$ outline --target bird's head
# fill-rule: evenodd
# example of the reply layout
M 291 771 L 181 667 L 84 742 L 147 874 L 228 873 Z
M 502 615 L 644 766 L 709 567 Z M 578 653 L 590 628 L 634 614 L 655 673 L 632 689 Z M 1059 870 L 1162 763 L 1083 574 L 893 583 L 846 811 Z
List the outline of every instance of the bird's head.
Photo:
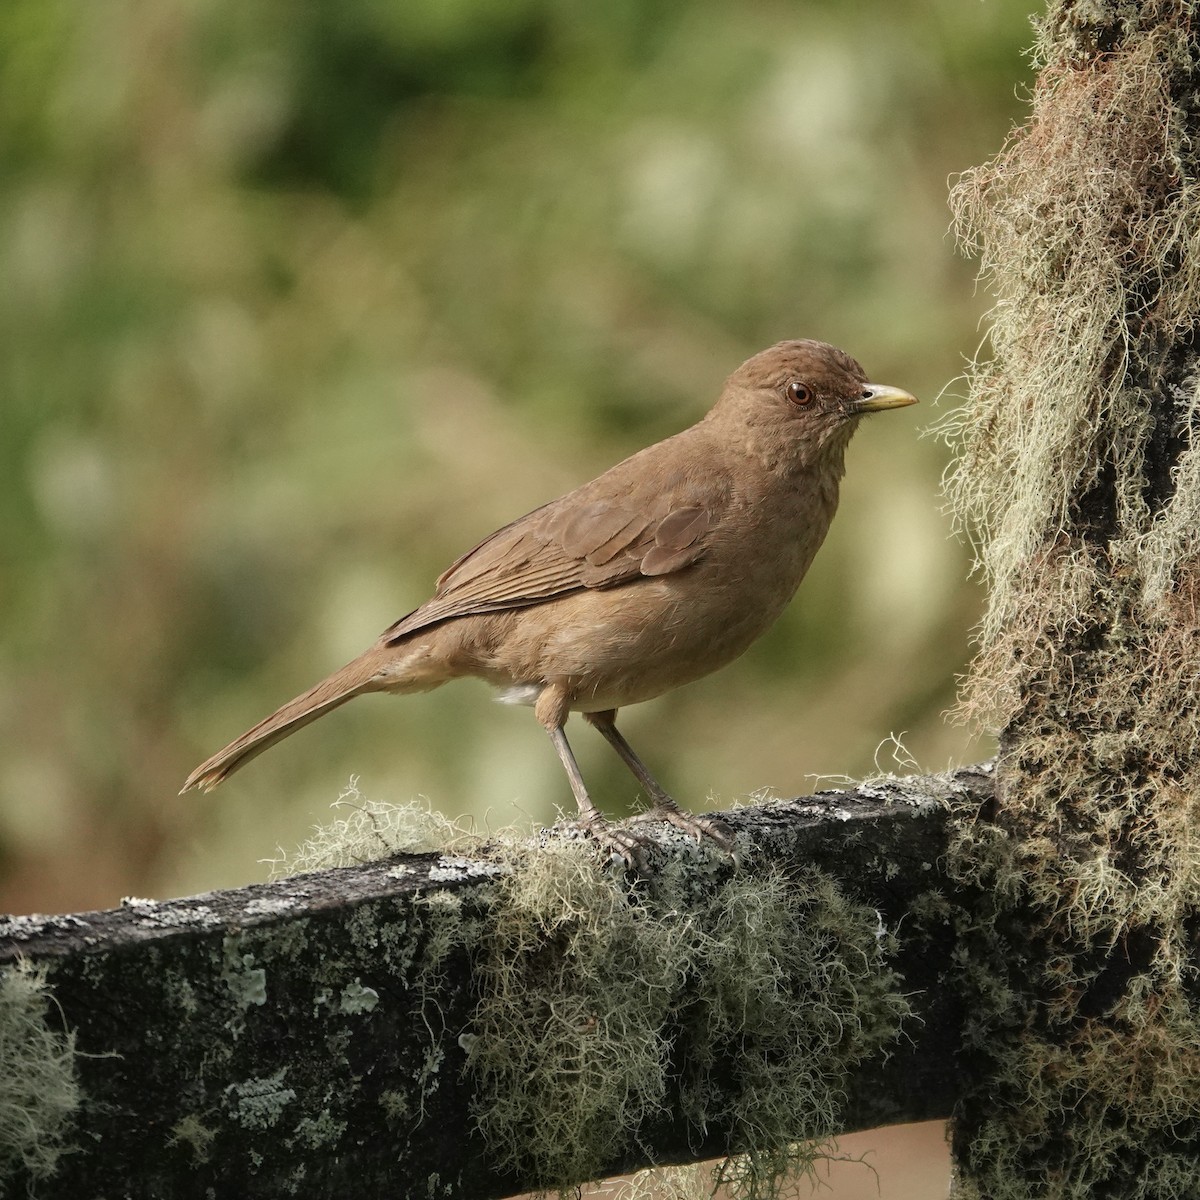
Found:
M 754 441 L 788 456 L 788 450 L 803 457 L 842 450 L 862 417 L 869 413 L 916 404 L 916 397 L 898 388 L 872 383 L 856 360 L 833 346 L 813 340 L 783 341 L 749 358 L 729 378 L 712 416 L 731 421 L 752 436 Z

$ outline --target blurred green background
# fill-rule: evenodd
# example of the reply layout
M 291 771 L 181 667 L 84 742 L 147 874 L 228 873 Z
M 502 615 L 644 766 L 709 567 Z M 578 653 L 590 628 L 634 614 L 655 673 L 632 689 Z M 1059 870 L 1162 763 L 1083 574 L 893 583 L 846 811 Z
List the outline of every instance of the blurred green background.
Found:
M 355 773 L 367 798 L 403 802 L 419 794 L 444 811 L 498 824 L 549 820 L 571 797 L 551 747 L 528 711 L 493 704 L 482 684 L 457 683 L 427 697 L 360 699 L 266 754 L 210 797 L 175 796 L 186 771 L 248 725 L 364 648 L 384 626 L 425 599 L 441 568 L 493 528 L 700 416 L 739 361 L 780 337 L 819 336 L 855 353 L 874 379 L 915 390 L 924 406 L 868 421 L 852 446 L 841 512 L 800 597 L 774 631 L 733 668 L 627 714 L 622 726 L 668 788 L 692 807 L 724 804 L 762 788 L 797 795 L 818 775 L 866 773 L 887 734 L 898 731 L 923 769 L 987 752 L 945 719 L 979 602 L 938 497 L 945 449 L 920 434 L 978 342 L 985 302 L 948 234 L 947 177 L 993 154 L 1018 112 L 1031 0 L 875 0 L 753 4 L 555 0 L 110 0 L 8 0 L 0 9 L 0 563 L 0 907 L 49 911 L 113 905 L 123 894 L 170 895 L 261 879 L 276 847 L 296 844 Z M 610 813 L 629 811 L 635 786 L 596 735 L 576 721 L 569 727 L 595 796 Z

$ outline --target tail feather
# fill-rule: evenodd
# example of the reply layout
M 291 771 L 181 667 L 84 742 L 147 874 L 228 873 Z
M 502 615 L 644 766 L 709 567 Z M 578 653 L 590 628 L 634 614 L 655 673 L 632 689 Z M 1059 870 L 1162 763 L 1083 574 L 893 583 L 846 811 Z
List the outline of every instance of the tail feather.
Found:
M 350 663 L 286 704 L 198 766 L 188 777 L 180 793 L 196 788 L 206 792 L 212 790 L 230 774 L 259 754 L 304 726 L 359 694 L 379 689 L 381 685 L 373 657 L 368 654 Z

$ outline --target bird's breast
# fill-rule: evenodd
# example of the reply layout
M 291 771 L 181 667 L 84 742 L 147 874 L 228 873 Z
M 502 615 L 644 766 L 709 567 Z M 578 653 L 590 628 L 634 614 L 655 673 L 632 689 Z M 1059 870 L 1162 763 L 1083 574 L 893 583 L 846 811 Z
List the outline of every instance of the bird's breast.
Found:
M 700 560 L 670 575 L 633 578 L 614 587 L 583 589 L 525 608 L 470 621 L 486 621 L 489 635 L 473 642 L 487 648 L 467 672 L 488 678 L 501 689 L 501 699 L 511 703 L 532 703 L 544 682 L 565 683 L 573 698 L 571 707 L 578 711 L 600 711 L 646 700 L 702 677 L 734 660 L 772 625 L 793 597 L 828 529 L 833 506 L 825 499 L 792 487 L 786 494 L 738 495 L 710 532 Z

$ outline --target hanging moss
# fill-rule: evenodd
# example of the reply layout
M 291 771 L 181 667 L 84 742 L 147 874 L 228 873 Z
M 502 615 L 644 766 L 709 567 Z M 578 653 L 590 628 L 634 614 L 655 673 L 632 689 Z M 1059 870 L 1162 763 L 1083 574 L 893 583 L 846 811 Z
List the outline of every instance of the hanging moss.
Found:
M 728 1130 L 739 1155 L 718 1170 L 733 1196 L 772 1196 L 815 1158 L 838 1129 L 841 1089 L 850 1067 L 894 1038 L 906 1006 L 882 963 L 875 914 L 843 899 L 831 882 L 814 872 L 790 879 L 779 871 L 722 872 L 717 864 L 674 859 L 643 895 L 634 895 L 597 871 L 588 848 L 566 842 L 540 850 L 500 883 L 501 898 L 481 960 L 481 997 L 471 1058 L 482 1084 L 476 1107 L 489 1143 L 546 1182 L 589 1178 L 630 1148 L 640 1126 L 656 1115 L 671 1084 L 673 1062 L 681 1063 L 684 1115 L 699 1135 L 710 1127 Z
M 963 177 L 954 196 L 961 228 L 996 296 L 988 357 L 974 365 L 968 402 L 946 425 L 958 455 L 947 482 L 952 505 L 974 539 L 990 595 L 961 709 L 1002 733 L 995 824 L 963 824 L 953 868 L 983 906 L 962 929 L 968 939 L 961 974 L 976 1025 L 965 1058 L 974 1082 L 959 1108 L 955 1142 L 962 1196 L 1153 1197 L 1200 1195 L 1200 1014 L 1195 937 L 1200 917 L 1200 708 L 1200 367 L 1195 350 L 1200 329 L 1200 56 L 1191 4 L 1179 0 L 1129 4 L 1057 0 L 1039 28 L 1039 74 L 1030 117 L 995 160 Z
M 50 1175 L 64 1149 L 72 1116 L 80 1102 L 76 1071 L 74 1036 L 55 1028 L 49 1017 L 52 1000 L 46 984 L 46 969 L 20 961 L 0 972 L 0 1195 L 5 1193 L 4 1180 L 20 1166 L 35 1180 Z
M 470 1028 L 456 1032 L 477 1082 L 474 1115 L 497 1163 L 556 1190 L 593 1177 L 637 1148 L 637 1138 L 682 1097 L 683 1117 L 698 1138 L 718 1130 L 736 1150 L 695 1195 L 725 1184 L 727 1195 L 755 1200 L 783 1195 L 828 1149 L 838 1129 L 845 1078 L 857 1063 L 893 1041 L 909 1008 L 884 960 L 892 947 L 873 910 L 847 901 L 832 881 L 813 870 L 790 874 L 753 862 L 753 847 L 740 847 L 744 868 L 736 871 L 728 856 L 680 837 L 651 878 L 634 882 L 600 868 L 590 843 L 549 834 L 531 840 L 506 832 L 489 843 L 494 892 L 482 922 L 441 921 L 444 949 L 463 944 L 473 955 L 477 1003 Z M 481 844 L 422 808 L 374 804 L 349 795 L 350 815 L 308 841 L 291 866 L 308 870 L 430 845 L 450 834 L 464 852 Z M 437 991 L 437 955 L 431 951 L 419 986 Z

